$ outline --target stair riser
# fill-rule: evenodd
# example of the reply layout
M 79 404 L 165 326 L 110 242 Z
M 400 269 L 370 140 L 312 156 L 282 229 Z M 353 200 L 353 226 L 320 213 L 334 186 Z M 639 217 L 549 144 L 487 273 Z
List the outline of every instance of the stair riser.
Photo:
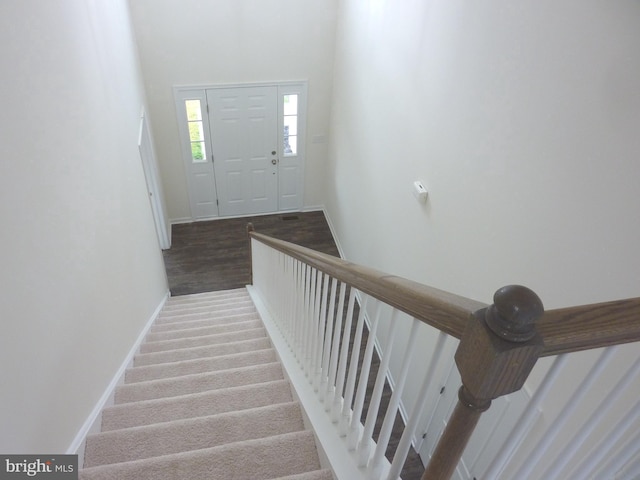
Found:
M 249 295 L 245 288 L 240 288 L 238 289 L 222 291 L 207 292 L 175 296 L 170 297 L 167 302 L 168 305 L 180 304 L 211 300 L 237 298 L 245 298 Z
M 216 335 L 210 335 L 184 339 L 172 340 L 156 342 L 143 343 L 140 347 L 140 353 L 150 353 L 171 350 L 187 349 L 196 347 L 226 343 L 252 339 L 261 338 L 266 336 L 266 332 L 263 327 Z
M 221 325 L 217 325 L 197 328 L 190 328 L 182 330 L 176 330 L 168 332 L 156 333 L 149 333 L 144 342 L 151 342 L 172 340 L 209 335 L 213 335 L 232 332 L 249 329 L 262 328 L 262 322 L 258 319 L 241 322 L 235 322 Z
M 161 313 L 164 316 L 170 316 L 180 312 L 199 311 L 197 310 L 213 312 L 217 310 L 230 309 L 249 306 L 254 306 L 250 298 L 247 297 L 243 299 L 235 299 L 212 301 L 204 301 L 185 304 L 173 305 L 169 304 L 164 307 Z
M 210 318 L 220 318 L 231 315 L 256 313 L 255 307 L 251 306 L 240 308 L 221 309 L 214 312 L 198 312 L 184 313 L 177 315 L 172 315 L 164 316 L 160 314 L 156 321 L 156 324 L 176 323 L 182 321 L 186 321 Z
M 231 315 L 220 318 L 205 318 L 197 320 L 182 321 L 173 323 L 167 323 L 159 325 L 155 324 L 150 328 L 149 333 L 159 333 L 194 328 L 207 327 L 217 325 L 225 325 L 233 323 L 259 319 L 258 313 L 246 313 L 248 314 Z
M 116 389 L 115 400 L 116 405 L 134 402 L 192 394 L 261 383 L 284 379 L 282 368 L 278 362 L 264 365 L 245 367 L 217 372 L 212 372 L 131 384 L 121 386 Z
M 202 416 L 214 415 L 227 412 L 265 406 L 269 404 L 289 402 L 293 400 L 288 381 L 281 380 L 263 384 L 239 387 L 203 393 L 121 405 L 105 408 L 102 419 L 102 431 L 107 431 Z
M 139 354 L 134 359 L 134 366 L 141 366 L 190 360 L 227 355 L 271 348 L 271 344 L 268 338 L 259 338 L 230 343 L 210 345 L 196 348 L 173 351 L 156 352 L 147 354 Z
M 173 363 L 130 368 L 125 375 L 125 384 L 133 383 L 194 374 L 263 364 L 277 361 L 277 356 L 274 349 L 264 349 L 259 351 L 201 359 Z

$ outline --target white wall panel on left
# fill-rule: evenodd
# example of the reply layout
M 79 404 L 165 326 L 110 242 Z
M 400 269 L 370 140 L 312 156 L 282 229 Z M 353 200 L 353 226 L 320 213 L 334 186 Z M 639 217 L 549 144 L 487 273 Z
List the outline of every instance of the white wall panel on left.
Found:
M 2 388 L 0 399 L 0 451 L 6 453 L 65 453 L 110 382 L 145 324 L 166 294 L 167 284 L 138 151 L 139 118 L 144 97 L 126 1 L 64 0 L 53 2 L 26 0 L 0 2 L 0 60 L 5 67 L 0 92 L 0 266 L 0 357 Z

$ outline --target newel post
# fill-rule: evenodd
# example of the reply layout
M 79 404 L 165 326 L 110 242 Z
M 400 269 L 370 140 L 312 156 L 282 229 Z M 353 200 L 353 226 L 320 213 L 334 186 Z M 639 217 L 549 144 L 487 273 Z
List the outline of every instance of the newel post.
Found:
M 249 257 L 249 285 L 253 285 L 253 278 L 252 249 L 251 232 L 255 231 L 254 225 L 250 221 L 246 227 L 248 241 Z
M 423 475 L 422 480 L 449 480 L 456 468 L 468 441 L 482 413 L 488 409 L 492 400 L 520 389 L 523 385 L 543 349 L 543 340 L 536 332 L 535 323 L 544 313 L 543 304 L 537 295 L 526 287 L 511 285 L 499 289 L 494 295 L 494 304 L 473 314 L 461 338 L 455 357 L 462 381 L 457 405 Z

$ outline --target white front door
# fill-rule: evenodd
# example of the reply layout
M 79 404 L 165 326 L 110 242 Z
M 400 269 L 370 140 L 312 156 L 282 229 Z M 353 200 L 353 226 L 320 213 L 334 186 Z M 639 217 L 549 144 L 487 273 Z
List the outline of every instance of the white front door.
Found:
M 256 85 L 213 87 L 178 87 L 174 89 L 192 219 L 198 220 L 224 216 L 238 216 L 299 210 L 303 207 L 306 98 L 306 83 L 280 83 Z
M 231 216 L 273 212 L 278 211 L 278 159 L 277 108 L 277 86 L 261 86 L 256 87 L 216 88 L 206 90 L 210 122 L 219 213 L 223 216 Z

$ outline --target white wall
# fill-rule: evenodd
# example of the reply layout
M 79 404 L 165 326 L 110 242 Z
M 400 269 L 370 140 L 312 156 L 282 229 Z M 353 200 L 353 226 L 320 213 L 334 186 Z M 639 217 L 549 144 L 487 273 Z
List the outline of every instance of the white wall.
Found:
M 302 2 L 294 0 L 220 0 L 212 3 L 193 0 L 129 0 L 131 8 L 150 107 L 150 119 L 154 129 L 169 218 L 177 221 L 191 218 L 172 90 L 173 85 L 196 85 L 303 80 L 309 80 L 305 185 L 305 206 L 316 206 L 322 203 L 327 143 L 313 143 L 313 137 L 328 134 L 334 44 L 336 0 L 315 0 Z
M 488 303 L 497 287 L 518 282 L 536 290 L 548 309 L 640 295 L 640 205 L 637 185 L 640 178 L 640 88 L 640 3 L 583 1 L 555 2 L 471 2 L 435 0 L 402 2 L 347 0 L 339 4 L 328 179 L 325 202 L 346 258 Z M 580 380 L 595 354 L 580 354 L 567 372 L 566 388 Z M 420 178 L 430 191 L 427 205 L 421 207 L 411 195 L 411 183 Z M 618 362 L 627 366 L 640 353 L 637 345 L 621 350 Z M 552 401 L 541 426 L 548 426 L 554 409 Z M 531 383 L 537 384 L 548 362 L 543 362 Z M 600 389 L 590 401 L 594 404 L 604 394 Z
M 3 67 L 0 118 L 0 266 L 0 316 L 3 328 L 0 337 L 1 392 L 0 399 L 0 451 L 7 453 L 65 453 L 117 371 L 142 328 L 166 295 L 167 285 L 137 147 L 140 111 L 144 101 L 125 1 L 63 0 L 52 2 L 33 0 L 13 0 L 0 3 L 0 57 Z

